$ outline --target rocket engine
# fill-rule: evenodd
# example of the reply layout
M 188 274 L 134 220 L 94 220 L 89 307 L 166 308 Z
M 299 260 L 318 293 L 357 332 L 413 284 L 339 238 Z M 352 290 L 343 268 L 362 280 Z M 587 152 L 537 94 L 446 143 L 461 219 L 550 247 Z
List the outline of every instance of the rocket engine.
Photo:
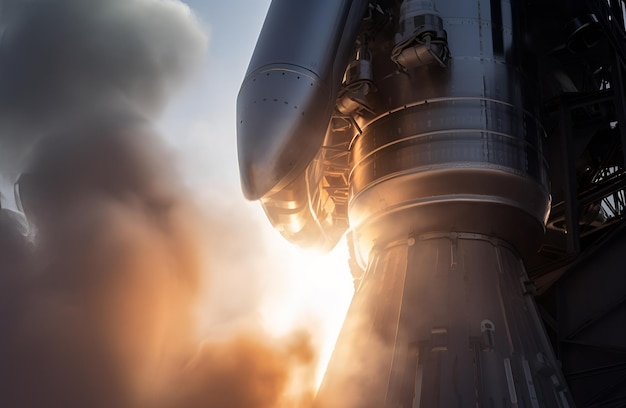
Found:
M 570 394 L 535 307 L 531 288 L 522 259 L 540 246 L 550 208 L 548 166 L 541 149 L 545 132 L 539 119 L 535 60 L 525 41 L 526 21 L 519 1 L 486 0 L 314 1 L 273 0 L 238 98 L 238 144 L 242 186 L 247 199 L 259 199 L 270 221 L 287 239 L 299 245 L 332 248 L 347 230 L 356 266 L 353 270 L 356 293 L 317 398 L 318 407 L 573 407 Z

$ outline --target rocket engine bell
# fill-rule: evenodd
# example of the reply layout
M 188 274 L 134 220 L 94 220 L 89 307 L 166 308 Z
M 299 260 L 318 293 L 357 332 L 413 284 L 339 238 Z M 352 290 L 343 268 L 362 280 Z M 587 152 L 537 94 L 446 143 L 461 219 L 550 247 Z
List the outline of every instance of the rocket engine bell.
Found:
M 246 197 L 260 200 L 272 224 L 294 243 L 331 248 L 348 228 L 356 260 L 364 271 L 317 399 L 319 407 L 406 407 L 497 406 L 572 407 L 571 398 L 536 311 L 522 258 L 539 247 L 550 207 L 549 178 L 542 147 L 544 131 L 539 120 L 532 58 L 522 38 L 526 26 L 518 1 L 486 0 L 321 1 L 315 2 L 273 1 L 238 98 L 238 143 L 242 184 Z

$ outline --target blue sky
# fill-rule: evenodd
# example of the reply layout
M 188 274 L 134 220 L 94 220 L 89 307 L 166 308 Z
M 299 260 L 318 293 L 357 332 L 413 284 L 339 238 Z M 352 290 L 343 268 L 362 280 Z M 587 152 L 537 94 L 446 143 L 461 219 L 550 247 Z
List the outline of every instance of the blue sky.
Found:
M 197 16 L 209 38 L 208 52 L 204 65 L 196 77 L 171 105 L 161 123 L 167 138 L 175 142 L 185 153 L 186 167 L 190 170 L 187 176 L 196 184 L 212 183 L 231 189 L 239 189 L 237 160 L 236 156 L 235 113 L 236 98 L 270 2 L 265 0 L 208 1 L 203 0 L 190 0 L 185 1 Z

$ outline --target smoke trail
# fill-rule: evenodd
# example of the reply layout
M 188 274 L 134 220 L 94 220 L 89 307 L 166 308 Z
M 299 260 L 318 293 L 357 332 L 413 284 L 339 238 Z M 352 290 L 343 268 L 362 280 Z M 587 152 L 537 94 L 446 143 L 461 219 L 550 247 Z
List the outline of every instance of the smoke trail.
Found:
M 205 40 L 188 10 L 178 2 L 153 0 L 42 0 L 35 2 L 0 1 L 0 24 L 4 33 L 0 50 L 0 113 L 0 150 L 5 158 L 18 156 L 39 139 L 19 183 L 23 207 L 36 232 L 32 245 L 24 240 L 15 221 L 4 211 L 0 216 L 0 406 L 13 407 L 92 408 L 296 407 L 310 404 L 315 357 L 307 335 L 299 332 L 276 340 L 251 323 L 212 331 L 204 341 L 199 341 L 194 313 L 199 290 L 208 268 L 210 284 L 219 285 L 219 276 L 230 271 L 211 269 L 223 240 L 239 235 L 234 231 L 225 236 L 214 219 L 198 210 L 176 176 L 174 160 L 149 126 L 149 120 L 157 117 L 172 91 L 200 59 Z M 253 248 L 248 229 L 237 237 L 246 248 Z M 18 161 L 1 166 L 13 170 Z
M 197 68 L 203 56 L 207 40 L 189 9 L 179 1 L 147 0 L 0 0 L 0 118 L 2 167 L 6 169 L 17 148 L 21 150 L 39 136 L 50 129 L 114 106 L 132 110 L 145 117 L 154 118 L 159 115 L 172 93 L 191 72 Z

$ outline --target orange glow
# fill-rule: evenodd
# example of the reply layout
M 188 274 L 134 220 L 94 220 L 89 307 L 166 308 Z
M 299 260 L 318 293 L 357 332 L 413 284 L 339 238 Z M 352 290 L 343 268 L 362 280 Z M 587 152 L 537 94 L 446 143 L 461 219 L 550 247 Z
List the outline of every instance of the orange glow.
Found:
M 208 338 L 256 327 L 259 323 L 265 331 L 278 345 L 295 335 L 305 334 L 315 354 L 313 373 L 310 365 L 302 366 L 305 372 L 292 368 L 289 388 L 284 392 L 294 394 L 315 392 L 310 387 L 319 387 L 335 344 L 353 294 L 352 278 L 348 265 L 348 249 L 345 241 L 341 241 L 334 250 L 327 254 L 301 249 L 290 243 L 273 228 L 257 202 L 247 202 L 240 198 L 225 195 L 221 201 L 201 196 L 199 202 L 207 203 L 217 216 L 212 218 L 208 230 L 214 245 L 208 248 L 206 255 L 209 260 L 211 273 L 205 284 L 198 314 L 201 339 Z M 230 214 L 238 214 L 235 219 Z
M 316 386 L 319 387 L 335 344 L 353 294 L 352 279 L 348 265 L 348 251 L 345 241 L 341 241 L 333 251 L 327 254 L 300 249 L 288 243 L 274 231 L 266 237 L 274 253 L 271 260 L 280 265 L 279 271 L 273 279 L 277 279 L 267 286 L 265 299 L 261 306 L 261 313 L 265 327 L 274 335 L 283 335 L 295 329 L 305 329 L 312 333 L 319 359 L 316 374 Z

